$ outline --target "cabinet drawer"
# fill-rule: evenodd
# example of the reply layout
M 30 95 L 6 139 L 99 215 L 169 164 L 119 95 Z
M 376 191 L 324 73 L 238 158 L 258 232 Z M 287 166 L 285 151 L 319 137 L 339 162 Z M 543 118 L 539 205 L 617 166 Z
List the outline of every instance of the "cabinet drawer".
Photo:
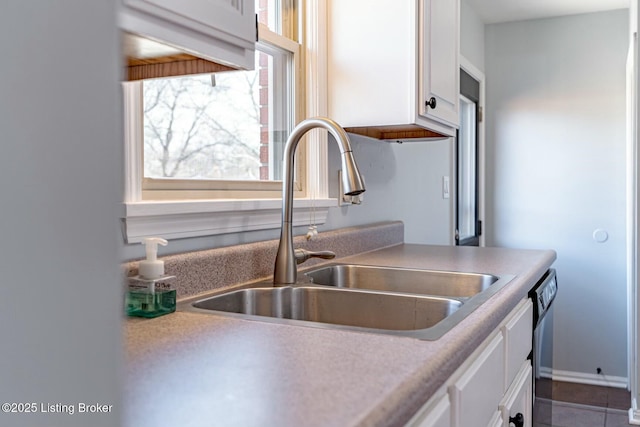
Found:
M 450 392 L 452 404 L 452 424 L 456 426 L 474 426 L 487 425 L 496 411 L 504 392 L 503 386 L 504 370 L 504 341 L 501 333 L 497 333 L 489 342 L 487 346 L 469 368 L 450 388 Z
M 519 304 L 513 315 L 502 327 L 505 343 L 505 371 L 504 392 L 513 381 L 521 367 L 523 362 L 528 356 L 532 348 L 533 312 L 532 302 L 528 299 Z

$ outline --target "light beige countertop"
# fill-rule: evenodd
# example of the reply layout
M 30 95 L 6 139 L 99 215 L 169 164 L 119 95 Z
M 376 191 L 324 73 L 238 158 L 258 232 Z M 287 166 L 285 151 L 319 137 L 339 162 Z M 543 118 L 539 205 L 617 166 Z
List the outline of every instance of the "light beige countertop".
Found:
M 515 275 L 514 279 L 436 342 L 396 336 L 272 323 L 181 311 L 154 319 L 129 319 L 125 326 L 127 357 L 124 402 L 124 426 L 282 426 L 403 426 L 516 305 L 555 260 L 555 251 L 414 245 L 406 244 L 335 260 L 339 262 L 482 273 L 497 275 Z

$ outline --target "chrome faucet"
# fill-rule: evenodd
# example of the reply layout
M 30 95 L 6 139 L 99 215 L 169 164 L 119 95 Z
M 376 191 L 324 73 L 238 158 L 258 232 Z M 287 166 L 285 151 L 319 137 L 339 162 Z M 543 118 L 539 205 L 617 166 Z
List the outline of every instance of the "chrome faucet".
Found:
M 330 119 L 321 117 L 307 119 L 298 124 L 291 133 L 284 148 L 283 171 L 282 222 L 280 240 L 274 268 L 274 284 L 279 285 L 296 283 L 297 277 L 297 264 L 302 263 L 311 257 L 334 258 L 334 254 L 328 251 L 312 252 L 301 249 L 294 250 L 293 245 L 292 214 L 294 188 L 294 161 L 296 148 L 303 135 L 310 130 L 316 128 L 324 128 L 334 137 L 340 148 L 342 168 L 342 181 L 345 195 L 358 195 L 365 191 L 364 183 L 353 157 L 350 141 L 346 133 L 337 123 Z

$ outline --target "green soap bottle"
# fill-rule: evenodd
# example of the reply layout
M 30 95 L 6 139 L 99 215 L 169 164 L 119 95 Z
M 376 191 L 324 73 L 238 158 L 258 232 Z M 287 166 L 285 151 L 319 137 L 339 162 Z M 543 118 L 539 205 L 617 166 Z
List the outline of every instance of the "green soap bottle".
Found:
M 128 316 L 152 318 L 171 313 L 175 311 L 176 307 L 176 291 L 169 286 L 166 282 L 176 276 L 164 276 L 164 262 L 157 259 L 157 244 L 167 245 L 167 241 L 163 239 L 154 237 L 144 239 L 142 243 L 146 245 L 146 251 L 147 259 L 139 262 L 139 275 L 134 277 L 129 278 L 130 282 L 125 301 L 125 308 Z
M 175 289 L 162 289 L 160 285 L 166 285 L 164 282 L 160 283 L 153 281 L 142 285 L 136 284 L 131 284 L 126 296 L 126 311 L 128 316 L 151 318 L 174 312 L 176 308 L 176 293 Z M 166 280 L 174 276 L 166 276 L 161 279 Z

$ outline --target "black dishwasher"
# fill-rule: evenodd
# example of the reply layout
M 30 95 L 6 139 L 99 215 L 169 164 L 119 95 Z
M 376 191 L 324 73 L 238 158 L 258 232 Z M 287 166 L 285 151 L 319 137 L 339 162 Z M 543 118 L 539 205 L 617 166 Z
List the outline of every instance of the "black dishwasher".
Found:
M 531 356 L 533 377 L 533 409 L 532 413 L 533 425 L 552 425 L 552 383 L 551 379 L 553 370 L 553 320 L 552 305 L 557 293 L 557 281 L 555 269 L 549 269 L 531 290 L 529 295 L 533 302 L 533 344 Z

